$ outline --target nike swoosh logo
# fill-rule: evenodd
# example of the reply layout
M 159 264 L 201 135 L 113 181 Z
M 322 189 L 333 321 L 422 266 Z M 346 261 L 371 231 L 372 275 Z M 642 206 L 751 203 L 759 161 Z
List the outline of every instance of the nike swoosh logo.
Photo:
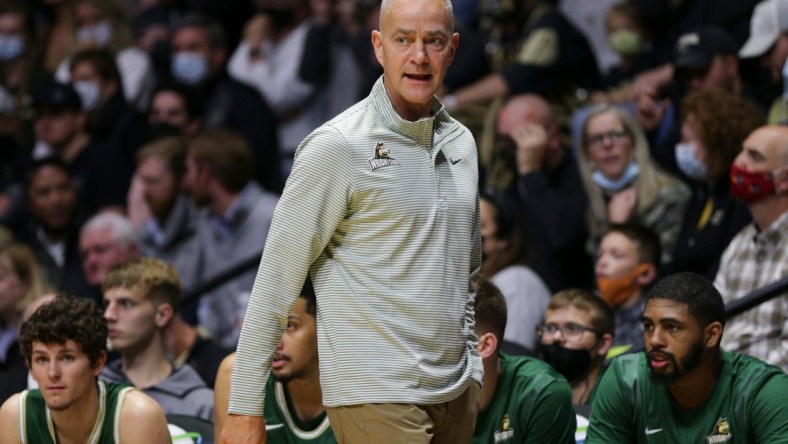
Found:
M 656 429 L 650 429 L 647 427 L 646 426 L 645 433 L 647 435 L 651 435 L 662 431 L 663 430 L 662 428 Z
M 280 424 L 282 423 L 278 424 L 266 424 L 265 428 L 266 430 L 266 431 L 278 429 L 284 427 L 284 424 Z
M 462 160 L 462 158 L 455 160 L 451 158 L 450 157 L 450 161 L 452 165 L 456 165 L 458 163 Z

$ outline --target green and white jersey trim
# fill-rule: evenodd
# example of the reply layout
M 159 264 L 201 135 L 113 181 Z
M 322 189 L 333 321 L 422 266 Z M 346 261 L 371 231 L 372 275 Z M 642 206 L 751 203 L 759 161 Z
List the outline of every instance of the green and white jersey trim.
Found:
M 279 382 L 275 382 L 275 397 L 277 405 L 290 431 L 300 439 L 305 440 L 313 440 L 318 438 L 330 428 L 330 424 L 327 416 L 326 415 L 320 425 L 311 431 L 307 431 L 300 429 L 294 420 L 288 408 L 283 384 Z
M 98 381 L 99 399 L 99 410 L 92 430 L 85 444 L 99 444 L 103 425 L 107 412 L 107 390 L 105 381 Z M 120 390 L 114 414 L 113 429 L 113 436 L 115 443 L 120 442 L 120 417 L 122 410 L 122 406 L 125 400 L 125 395 L 134 388 L 132 387 L 127 387 Z M 26 401 L 29 391 L 25 390 L 19 398 L 19 430 L 20 440 L 22 444 L 38 444 L 27 441 L 26 424 Z M 55 430 L 50 408 L 47 405 L 45 409 L 47 427 L 53 443 L 57 441 Z

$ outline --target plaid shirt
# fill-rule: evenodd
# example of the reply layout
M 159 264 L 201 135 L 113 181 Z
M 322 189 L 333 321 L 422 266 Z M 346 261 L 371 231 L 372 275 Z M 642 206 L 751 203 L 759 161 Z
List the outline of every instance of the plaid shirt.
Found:
M 727 304 L 756 290 L 788 276 L 788 210 L 767 229 L 759 232 L 753 223 L 740 231 L 724 252 L 719 270 L 714 283 Z M 726 350 L 751 355 L 788 371 L 788 292 L 729 320 L 725 328 L 722 345 Z

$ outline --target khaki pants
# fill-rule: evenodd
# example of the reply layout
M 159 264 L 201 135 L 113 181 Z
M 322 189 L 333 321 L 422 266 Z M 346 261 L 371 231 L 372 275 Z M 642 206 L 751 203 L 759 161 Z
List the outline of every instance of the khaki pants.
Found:
M 327 408 L 327 414 L 333 431 L 339 444 L 364 444 L 368 443 L 381 444 L 463 444 L 471 442 L 480 400 L 480 385 L 474 380 L 465 392 L 457 398 L 448 402 L 432 405 L 400 404 L 367 404 Z

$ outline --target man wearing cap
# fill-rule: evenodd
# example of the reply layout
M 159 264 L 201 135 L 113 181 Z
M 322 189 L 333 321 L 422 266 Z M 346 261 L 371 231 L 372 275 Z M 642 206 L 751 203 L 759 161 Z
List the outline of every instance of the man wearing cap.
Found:
M 765 0 L 757 5 L 752 16 L 750 30 L 750 37 L 740 50 L 739 55 L 742 59 L 760 57 L 761 66 L 770 72 L 772 79 L 777 85 L 782 78 L 783 86 L 783 96 L 775 99 L 769 111 L 767 123 L 788 125 L 788 0 Z
M 679 82 L 683 82 L 683 93 L 691 91 L 718 88 L 736 94 L 742 94 L 742 82 L 739 71 L 739 63 L 736 55 L 737 45 L 731 36 L 725 31 L 717 27 L 705 26 L 681 35 L 677 41 L 674 50 L 674 65 L 676 72 L 676 78 Z
M 738 46 L 729 33 L 721 28 L 713 26 L 701 26 L 681 35 L 675 43 L 673 51 L 673 81 L 678 85 L 678 96 L 674 98 L 673 106 L 677 107 L 686 94 L 693 91 L 703 91 L 711 89 L 720 89 L 738 95 L 749 95 L 740 75 L 739 62 L 736 54 Z M 681 139 L 681 127 L 673 113 L 666 113 L 663 119 L 674 119 L 671 123 L 665 122 L 659 125 L 668 125 L 664 131 L 666 135 L 657 146 L 652 146 L 652 155 L 658 163 L 666 169 L 675 173 L 679 172 L 675 159 L 675 146 Z M 640 94 L 655 93 L 656 89 L 644 86 Z
M 86 211 L 91 212 L 110 207 L 125 207 L 126 197 L 132 173 L 131 166 L 122 161 L 116 147 L 103 144 L 92 138 L 85 128 L 86 116 L 83 111 L 80 97 L 71 86 L 53 81 L 46 81 L 33 89 L 32 103 L 36 113 L 35 124 L 36 148 L 33 152 L 33 159 L 55 156 L 67 164 L 73 175 L 86 206 Z

